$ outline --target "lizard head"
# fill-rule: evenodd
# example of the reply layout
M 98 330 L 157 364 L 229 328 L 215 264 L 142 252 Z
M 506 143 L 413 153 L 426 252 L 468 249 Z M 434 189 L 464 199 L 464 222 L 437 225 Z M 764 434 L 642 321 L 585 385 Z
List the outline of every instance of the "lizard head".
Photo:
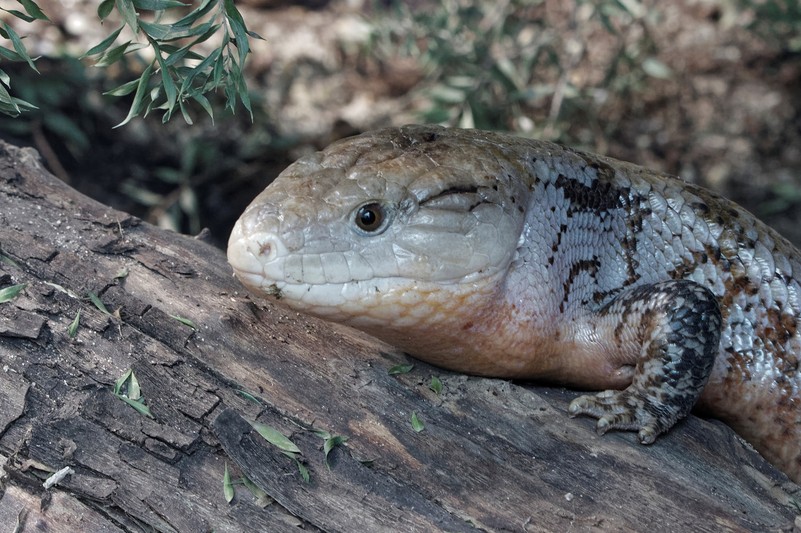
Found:
M 489 290 L 500 281 L 514 256 L 522 230 L 528 190 L 512 157 L 505 157 L 492 135 L 482 132 L 467 134 L 433 126 L 410 126 L 373 132 L 337 142 L 323 151 L 302 158 L 283 171 L 247 208 L 232 230 L 227 255 L 238 279 L 255 294 L 277 296 L 290 308 L 353 325 L 385 324 L 401 315 L 403 304 L 415 305 L 435 294 L 464 295 L 466 290 Z

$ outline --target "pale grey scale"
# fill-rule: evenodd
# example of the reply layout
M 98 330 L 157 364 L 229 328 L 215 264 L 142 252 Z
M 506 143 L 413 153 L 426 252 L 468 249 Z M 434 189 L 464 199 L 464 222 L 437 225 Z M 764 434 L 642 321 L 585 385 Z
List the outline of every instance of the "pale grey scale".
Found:
M 726 290 L 722 279 L 713 263 L 707 262 L 697 266 L 697 268 L 688 274 L 687 278 L 707 287 L 715 294 L 723 294 Z
M 693 230 L 685 225 L 682 225 L 680 232 L 677 236 L 680 243 L 688 252 L 702 252 L 703 247 L 694 234 Z
M 793 282 L 787 281 L 787 285 L 785 286 L 787 290 L 787 312 L 793 314 L 798 315 L 801 308 L 801 292 L 799 286 Z

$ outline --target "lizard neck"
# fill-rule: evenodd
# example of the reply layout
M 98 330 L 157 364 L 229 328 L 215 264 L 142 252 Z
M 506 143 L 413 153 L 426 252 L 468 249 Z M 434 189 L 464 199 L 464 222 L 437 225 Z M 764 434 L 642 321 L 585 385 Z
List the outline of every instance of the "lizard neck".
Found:
M 481 282 L 458 286 L 418 284 L 411 288 L 395 289 L 378 293 L 375 302 L 363 302 L 363 311 L 368 307 L 375 309 L 375 313 L 366 313 L 341 321 L 378 338 L 428 363 L 459 372 L 503 378 L 534 379 L 584 388 L 598 387 L 599 382 L 610 388 L 622 388 L 631 380 L 630 369 L 599 355 L 609 349 L 598 341 L 591 323 L 583 317 L 568 319 L 564 316 L 547 312 L 549 295 L 530 290 L 522 291 L 514 283 L 516 277 L 506 272 Z M 411 299 L 417 302 L 413 305 L 402 305 Z

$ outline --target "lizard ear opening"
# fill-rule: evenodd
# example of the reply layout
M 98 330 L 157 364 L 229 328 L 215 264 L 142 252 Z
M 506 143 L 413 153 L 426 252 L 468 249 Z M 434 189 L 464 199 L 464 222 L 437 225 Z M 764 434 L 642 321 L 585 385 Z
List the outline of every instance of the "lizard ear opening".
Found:
M 359 206 L 354 212 L 354 220 L 358 233 L 365 235 L 377 235 L 383 233 L 389 224 L 389 212 L 381 202 L 372 201 Z

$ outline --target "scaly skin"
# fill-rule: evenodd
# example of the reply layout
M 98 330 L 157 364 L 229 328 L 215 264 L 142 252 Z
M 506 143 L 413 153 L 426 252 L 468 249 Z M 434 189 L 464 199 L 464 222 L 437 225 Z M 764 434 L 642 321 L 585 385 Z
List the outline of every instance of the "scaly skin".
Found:
M 339 142 L 288 167 L 245 211 L 230 237 L 228 258 L 240 280 L 254 293 L 278 296 L 289 307 L 361 329 L 435 365 L 478 375 L 538 379 L 606 392 L 575 398 L 568 412 L 596 416 L 600 433 L 612 428 L 638 430 L 641 442 L 650 443 L 695 406 L 729 424 L 796 482 L 801 481 L 801 334 L 799 330 L 801 258 L 794 246 L 737 205 L 697 186 L 634 165 L 548 143 L 481 131 L 410 126 L 373 132 Z

